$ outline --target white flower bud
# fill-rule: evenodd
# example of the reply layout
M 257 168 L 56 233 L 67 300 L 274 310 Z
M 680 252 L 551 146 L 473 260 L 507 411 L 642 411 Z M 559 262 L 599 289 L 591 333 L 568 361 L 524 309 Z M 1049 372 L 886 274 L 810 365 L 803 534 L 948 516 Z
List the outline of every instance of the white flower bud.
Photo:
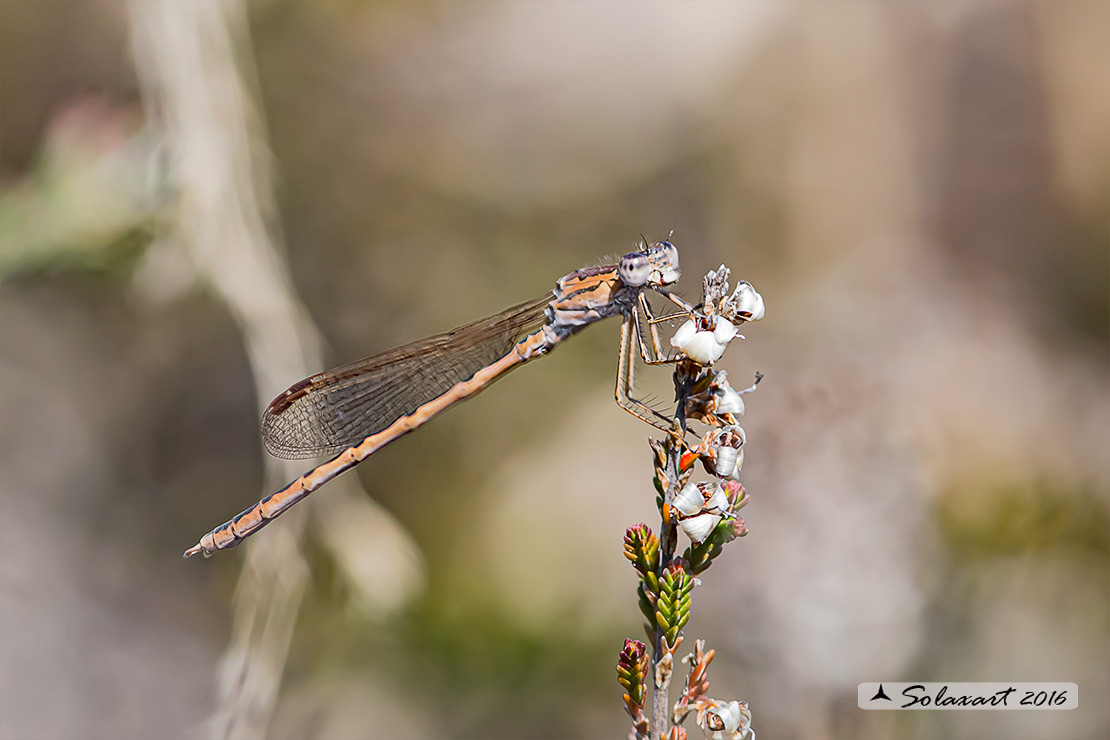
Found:
M 739 450 L 726 446 L 715 448 L 714 471 L 718 476 L 725 478 L 730 478 L 739 473 L 737 462 Z
M 704 503 L 704 510 L 708 512 L 724 513 L 728 511 L 729 507 L 729 501 L 723 485 L 719 483 L 714 489 L 712 494 Z
M 695 321 L 691 318 L 684 322 L 670 339 L 670 343 L 673 347 L 680 348 L 686 343 L 690 341 L 697 331 L 697 326 Z
M 716 413 L 720 414 L 743 415 L 745 411 L 745 405 L 742 399 L 741 394 L 731 387 L 726 381 L 715 391 L 714 395 L 716 399 Z
M 721 514 L 704 513 L 687 518 L 680 521 L 679 525 L 691 540 L 695 544 L 699 544 L 705 540 L 721 520 Z
M 737 449 L 729 447 L 721 447 L 717 453 L 717 462 L 715 467 L 715 471 L 717 475 L 723 478 L 731 480 L 738 481 L 741 473 L 744 459 L 744 452 L 743 448 Z
M 710 451 L 714 464 L 714 471 L 719 477 L 738 480 L 744 457 L 744 445 L 746 441 L 746 436 L 743 428 L 738 425 L 731 424 L 714 431 L 710 440 Z
M 711 331 L 698 331 L 695 320 L 691 319 L 684 323 L 670 340 L 671 345 L 679 349 L 690 359 L 700 364 L 707 365 L 715 361 L 723 354 L 723 347 L 716 340 Z
M 719 316 L 714 316 L 709 319 L 712 323 L 712 329 L 699 330 L 695 320 L 691 319 L 684 323 L 670 339 L 671 345 L 681 350 L 688 358 L 702 365 L 711 365 L 721 357 L 730 341 L 740 335 L 734 324 Z
M 716 341 L 722 345 L 726 345 L 739 334 L 738 329 L 729 321 L 719 316 L 715 317 L 715 325 L 713 331 L 713 335 Z
M 672 503 L 673 507 L 686 516 L 692 516 L 702 512 L 704 501 L 704 497 L 696 483 L 690 482 L 676 495 Z
M 732 296 L 733 302 L 738 312 L 749 314 L 748 321 L 757 321 L 763 318 L 765 314 L 765 306 L 762 297 L 748 281 L 742 281 L 737 286 Z

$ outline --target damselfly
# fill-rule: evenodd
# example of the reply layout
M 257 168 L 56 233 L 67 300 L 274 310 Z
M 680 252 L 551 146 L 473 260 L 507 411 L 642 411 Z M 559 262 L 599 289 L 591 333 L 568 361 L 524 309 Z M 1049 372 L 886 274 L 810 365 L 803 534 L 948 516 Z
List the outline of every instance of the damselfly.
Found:
M 294 459 L 339 453 L 202 537 L 198 544 L 184 552 L 186 557 L 234 547 L 309 494 L 396 439 L 412 431 L 451 406 L 475 394 L 517 366 L 544 355 L 588 325 L 613 316 L 623 316 L 616 393 L 619 406 L 660 429 L 670 429 L 669 419 L 632 397 L 634 346 L 647 364 L 670 362 L 675 358 L 663 356 L 651 308 L 644 291 L 649 288 L 690 314 L 695 308 L 665 289 L 679 279 L 677 248 L 666 240 L 625 255 L 617 264 L 580 269 L 560 279 L 551 293 L 446 333 L 426 338 L 299 381 L 274 399 L 261 417 L 262 434 L 266 450 L 279 458 Z M 646 317 L 648 343 L 639 317 Z

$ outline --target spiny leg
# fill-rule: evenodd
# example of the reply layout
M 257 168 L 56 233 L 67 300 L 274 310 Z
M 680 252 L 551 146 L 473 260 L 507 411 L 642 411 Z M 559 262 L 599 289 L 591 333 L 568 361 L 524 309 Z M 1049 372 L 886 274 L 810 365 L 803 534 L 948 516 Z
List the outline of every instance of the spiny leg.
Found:
M 638 296 L 639 312 L 634 309 L 636 325 L 636 332 L 640 354 L 644 362 L 649 365 L 669 364 L 677 362 L 684 358 L 680 352 L 671 355 L 665 355 L 656 325 L 662 321 L 682 314 L 672 314 L 666 317 L 656 317 L 645 294 L 641 292 Z M 641 311 L 647 319 L 648 331 L 651 341 L 650 350 L 644 339 L 644 333 L 640 316 Z
M 681 317 L 687 317 L 690 315 L 682 311 L 666 314 L 660 316 L 652 317 L 648 323 L 652 325 L 673 321 Z
M 698 307 L 690 304 L 680 297 L 666 289 L 661 287 L 654 287 L 655 292 L 669 300 L 680 308 L 682 312 L 691 315 L 695 313 Z
M 632 345 L 634 333 L 638 335 L 635 324 L 636 319 L 632 311 L 626 314 L 622 323 L 618 363 L 618 372 L 615 395 L 619 406 L 631 414 L 663 431 L 670 431 L 673 422 L 670 418 L 632 397 L 632 389 L 634 373 L 633 369 L 635 357 Z

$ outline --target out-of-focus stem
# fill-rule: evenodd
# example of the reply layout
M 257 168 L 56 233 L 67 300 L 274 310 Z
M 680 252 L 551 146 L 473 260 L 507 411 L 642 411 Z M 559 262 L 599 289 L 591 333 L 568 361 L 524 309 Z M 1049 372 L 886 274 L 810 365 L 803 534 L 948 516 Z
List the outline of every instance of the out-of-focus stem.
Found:
M 174 218 L 167 229 L 197 276 L 225 303 L 241 329 L 261 406 L 292 378 L 302 377 L 321 364 L 321 338 L 296 295 L 276 244 L 280 240 L 272 200 L 262 120 L 254 103 L 246 8 L 241 0 L 213 3 L 134 2 L 128 4 L 136 66 L 152 126 L 163 133 L 170 175 L 177 191 Z M 206 729 L 212 740 L 260 740 L 266 736 L 308 576 L 298 542 L 304 516 L 296 516 L 256 547 L 248 548 L 234 602 L 231 639 L 218 671 L 218 706 Z M 296 471 L 296 467 L 268 460 L 267 489 Z

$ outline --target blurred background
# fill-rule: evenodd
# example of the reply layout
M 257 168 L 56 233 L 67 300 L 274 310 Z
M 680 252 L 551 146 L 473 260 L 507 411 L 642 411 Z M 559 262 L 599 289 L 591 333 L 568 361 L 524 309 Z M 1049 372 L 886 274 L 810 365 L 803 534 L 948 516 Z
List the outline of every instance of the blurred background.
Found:
M 749 701 L 759 738 L 1106 738 L 1109 725 L 1110 619 L 1110 4 L 1084 1 L 631 3 L 624 2 L 133 2 L 0 2 L 0 738 L 603 738 L 628 732 L 613 668 L 624 637 L 643 634 L 621 536 L 636 521 L 657 525 L 646 427 L 612 404 L 618 326 L 603 324 L 376 456 L 239 549 L 204 561 L 179 557 L 199 536 L 309 467 L 266 459 L 256 428 L 261 405 L 301 376 L 478 318 L 549 290 L 557 277 L 674 232 L 685 273 L 680 292 L 698 299 L 700 275 L 724 262 L 763 293 L 769 312 L 722 360 L 738 388 L 758 369 L 766 375 L 746 415 L 749 537 L 732 544 L 702 580 L 686 634 L 716 648 L 710 695 Z M 855 685 L 875 681 L 1076 681 L 1081 707 L 1073 712 L 860 712 Z M 644 389 L 667 399 L 668 371 L 644 370 Z M 589 470 L 590 487 L 567 488 L 566 468 Z

